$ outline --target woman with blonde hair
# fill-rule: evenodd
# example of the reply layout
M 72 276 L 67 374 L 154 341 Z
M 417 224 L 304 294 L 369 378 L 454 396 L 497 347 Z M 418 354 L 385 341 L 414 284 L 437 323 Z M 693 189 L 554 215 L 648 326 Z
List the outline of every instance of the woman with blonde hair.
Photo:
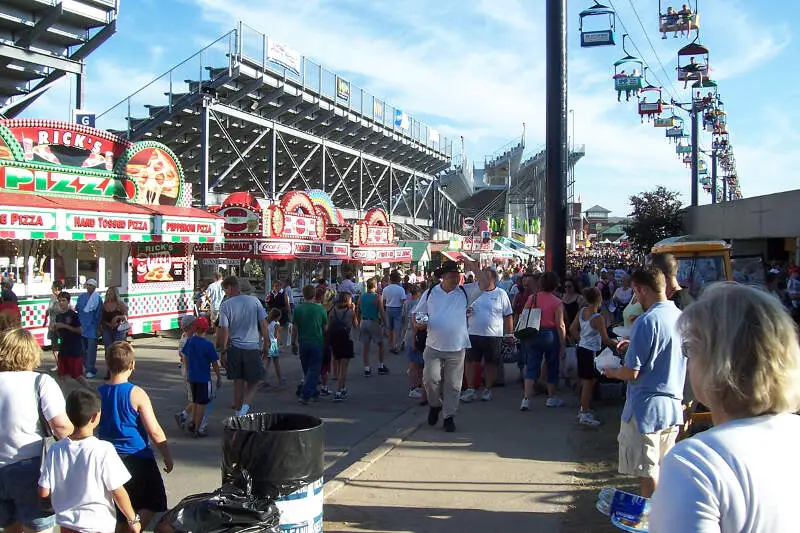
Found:
M 37 531 L 50 531 L 56 523 L 52 514 L 39 509 L 38 484 L 44 435 L 39 419 L 44 418 L 57 438 L 64 438 L 72 433 L 73 427 L 66 415 L 65 399 L 56 381 L 46 374 L 42 374 L 32 371 L 40 365 L 41 349 L 32 335 L 22 328 L 18 327 L 0 333 L 0 441 L 0 526 L 6 532 Z
M 663 460 L 660 480 L 652 502 L 649 531 L 653 533 L 674 532 L 781 532 L 798 531 L 792 482 L 800 477 L 800 463 L 796 458 L 797 444 L 800 440 L 800 417 L 793 414 L 800 409 L 800 348 L 794 323 L 775 298 L 752 287 L 732 284 L 717 284 L 707 287 L 701 297 L 684 311 L 677 324 L 683 336 L 692 388 L 697 399 L 709 408 L 715 427 L 677 444 Z
M 106 292 L 102 307 L 101 325 L 102 329 L 102 337 L 106 352 L 107 353 L 109 348 L 114 342 L 127 339 L 128 330 L 124 326 L 127 322 L 128 306 L 121 300 L 117 287 L 109 287 Z

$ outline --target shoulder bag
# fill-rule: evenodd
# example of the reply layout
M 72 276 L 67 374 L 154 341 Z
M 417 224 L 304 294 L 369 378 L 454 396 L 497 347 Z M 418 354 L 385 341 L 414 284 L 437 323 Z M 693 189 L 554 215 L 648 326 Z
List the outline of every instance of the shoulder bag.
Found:
M 39 420 L 39 432 L 42 437 L 41 463 L 40 470 L 43 469 L 49 450 L 55 442 L 55 438 L 49 423 L 45 417 L 41 405 L 41 383 L 44 378 L 44 374 L 39 373 L 35 379 L 35 395 Z M 40 500 L 40 510 L 47 512 L 54 513 L 51 500 L 48 498 Z
M 532 307 L 524 307 L 521 313 L 513 333 L 516 338 L 521 339 L 526 339 L 538 335 L 541 322 L 541 310 L 537 305 L 537 296 L 536 292 L 533 296 L 533 303 Z

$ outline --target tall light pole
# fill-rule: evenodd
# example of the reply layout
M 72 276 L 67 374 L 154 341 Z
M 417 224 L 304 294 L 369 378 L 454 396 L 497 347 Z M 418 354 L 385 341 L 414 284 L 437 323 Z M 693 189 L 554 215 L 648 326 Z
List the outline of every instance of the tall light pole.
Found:
M 567 99 L 567 85 L 566 0 L 547 0 L 546 5 L 546 171 L 546 199 L 545 237 L 546 242 L 545 257 L 546 269 L 554 272 L 563 278 L 566 272 L 566 195 L 567 173 L 567 116 L 568 112 Z

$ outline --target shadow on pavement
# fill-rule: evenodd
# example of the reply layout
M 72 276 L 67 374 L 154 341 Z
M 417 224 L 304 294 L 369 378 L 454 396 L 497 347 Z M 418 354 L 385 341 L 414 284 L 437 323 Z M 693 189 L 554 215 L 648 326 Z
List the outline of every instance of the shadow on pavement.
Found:
M 557 531 L 559 519 L 558 514 L 515 512 L 495 512 L 487 510 L 454 508 L 396 507 L 366 506 L 353 507 L 344 505 L 326 505 L 325 510 L 326 518 L 325 533 L 384 532 L 442 533 L 537 531 L 546 532 Z

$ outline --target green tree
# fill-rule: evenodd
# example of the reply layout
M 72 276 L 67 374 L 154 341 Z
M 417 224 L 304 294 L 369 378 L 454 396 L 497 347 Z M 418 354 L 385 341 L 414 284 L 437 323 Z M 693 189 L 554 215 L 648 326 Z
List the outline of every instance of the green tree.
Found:
M 648 254 L 655 243 L 665 238 L 683 234 L 683 208 L 678 192 L 669 190 L 659 185 L 656 189 L 628 197 L 633 211 L 629 214 L 631 221 L 624 229 L 635 251 L 644 254 Z

